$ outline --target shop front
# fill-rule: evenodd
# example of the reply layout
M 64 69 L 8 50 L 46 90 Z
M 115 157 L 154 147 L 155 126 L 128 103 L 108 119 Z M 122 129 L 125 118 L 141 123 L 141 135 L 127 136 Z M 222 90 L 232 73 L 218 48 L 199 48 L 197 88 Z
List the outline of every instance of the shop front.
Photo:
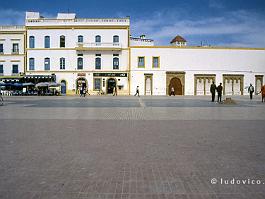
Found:
M 36 87 L 37 84 L 44 83 L 48 84 L 50 83 L 54 83 L 56 80 L 56 76 L 54 75 L 24 75 L 26 76 L 2 77 L 1 76 L 0 81 L 4 83 L 5 85 L 6 86 L 1 86 L 1 92 L 6 93 L 8 94 L 6 95 L 30 95 L 35 94 L 41 89 Z M 48 90 L 47 86 L 45 86 L 46 90 Z
M 93 73 L 93 91 L 102 94 L 113 94 L 114 90 L 116 89 L 118 93 L 123 95 L 129 93 L 128 86 L 128 74 L 126 73 L 107 73 L 101 72 L 103 73 Z

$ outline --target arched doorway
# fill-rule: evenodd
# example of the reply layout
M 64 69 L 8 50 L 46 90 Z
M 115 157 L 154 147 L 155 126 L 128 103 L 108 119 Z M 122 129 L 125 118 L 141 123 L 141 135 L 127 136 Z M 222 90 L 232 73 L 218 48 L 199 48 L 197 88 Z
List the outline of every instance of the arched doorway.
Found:
M 113 92 L 114 87 L 116 87 L 116 80 L 113 78 L 111 78 L 107 80 L 107 94 L 112 94 Z
M 66 82 L 67 81 L 63 80 L 61 82 L 61 93 L 62 95 L 66 95 Z
M 80 92 L 81 88 L 86 89 L 88 88 L 87 81 L 85 78 L 78 78 L 76 81 L 76 94 L 80 94 Z
M 171 79 L 170 82 L 168 90 L 169 91 L 168 94 L 170 94 L 172 86 L 174 89 L 175 96 L 176 95 L 183 95 L 182 90 L 182 85 L 180 79 L 176 77 L 175 77 Z

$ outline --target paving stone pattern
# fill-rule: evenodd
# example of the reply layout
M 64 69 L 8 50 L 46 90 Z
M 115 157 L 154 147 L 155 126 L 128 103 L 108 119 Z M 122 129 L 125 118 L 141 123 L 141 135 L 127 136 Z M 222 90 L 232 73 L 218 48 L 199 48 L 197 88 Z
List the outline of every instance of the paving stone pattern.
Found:
M 239 199 L 265 199 L 265 184 L 257 185 L 239 185 L 211 184 L 211 178 L 238 179 L 253 179 L 265 181 L 265 144 L 264 123 L 265 104 L 260 103 L 258 98 L 251 102 L 246 97 L 238 98 L 238 103 L 229 107 L 210 103 L 207 98 L 185 97 L 172 98 L 166 97 L 142 97 L 140 102 L 138 98 L 128 97 L 118 97 L 116 102 L 114 97 L 94 97 L 82 99 L 75 97 L 56 98 L 48 97 L 11 97 L 6 99 L 5 106 L 0 107 L 0 198 L 21 199 L 125 199 Z M 106 107 L 92 106 L 98 102 Z

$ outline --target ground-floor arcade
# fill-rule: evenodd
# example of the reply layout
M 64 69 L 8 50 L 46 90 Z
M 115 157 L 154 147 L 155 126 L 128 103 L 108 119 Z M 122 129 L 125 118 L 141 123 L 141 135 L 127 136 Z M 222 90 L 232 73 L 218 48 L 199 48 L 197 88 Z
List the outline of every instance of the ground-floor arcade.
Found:
M 128 72 L 88 72 L 72 73 L 68 73 L 64 72 L 66 73 L 56 73 L 57 81 L 57 82 L 62 84 L 61 89 L 63 94 L 70 95 L 80 94 L 80 90 L 86 89 L 84 90 L 86 90 L 88 94 L 92 95 L 113 94 L 113 93 L 116 88 L 117 93 L 120 95 L 128 95 L 129 93 L 129 85 Z

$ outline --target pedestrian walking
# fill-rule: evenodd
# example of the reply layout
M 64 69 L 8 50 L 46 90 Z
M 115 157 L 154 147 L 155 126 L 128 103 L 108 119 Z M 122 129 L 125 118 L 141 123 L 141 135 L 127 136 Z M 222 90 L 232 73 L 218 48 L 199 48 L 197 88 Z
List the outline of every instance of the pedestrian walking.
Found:
M 113 88 L 113 96 L 117 96 L 117 90 L 115 85 Z
M 254 91 L 254 87 L 252 85 L 251 83 L 248 89 L 248 91 L 250 95 L 250 100 L 252 100 Z
M 212 102 L 216 101 L 215 100 L 216 86 L 214 81 L 213 81 L 210 87 L 210 91 L 212 95 Z
M 221 102 L 222 100 L 222 89 L 223 91 L 222 83 L 219 83 L 221 84 L 217 87 L 216 91 L 217 89 L 218 97 L 218 102 Z
M 171 88 L 170 96 L 173 95 L 175 96 L 175 91 L 173 85 Z
M 263 85 L 261 89 L 261 92 L 260 92 L 262 96 L 262 102 L 264 102 L 265 100 L 265 85 Z
M 140 97 L 139 92 L 139 86 L 137 86 L 135 95 L 134 96 L 138 95 L 138 97 Z
M 86 87 L 84 87 L 83 90 L 83 97 L 87 96 L 86 95 Z

